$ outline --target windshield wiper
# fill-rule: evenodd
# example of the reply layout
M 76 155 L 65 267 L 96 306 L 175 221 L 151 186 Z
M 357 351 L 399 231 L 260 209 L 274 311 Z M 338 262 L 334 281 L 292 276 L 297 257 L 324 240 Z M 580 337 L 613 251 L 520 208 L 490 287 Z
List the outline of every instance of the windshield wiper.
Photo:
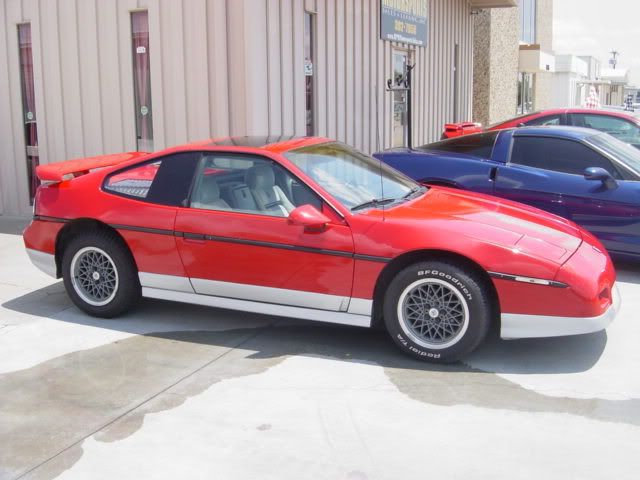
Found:
M 419 192 L 421 193 L 425 191 L 426 187 L 418 185 L 410 190 L 407 194 L 402 197 L 403 200 L 407 200 L 414 196 L 415 194 Z
M 383 198 L 381 199 L 372 199 L 368 201 L 362 203 L 351 208 L 351 211 L 355 211 L 371 207 L 375 207 L 385 205 L 397 200 L 393 198 Z

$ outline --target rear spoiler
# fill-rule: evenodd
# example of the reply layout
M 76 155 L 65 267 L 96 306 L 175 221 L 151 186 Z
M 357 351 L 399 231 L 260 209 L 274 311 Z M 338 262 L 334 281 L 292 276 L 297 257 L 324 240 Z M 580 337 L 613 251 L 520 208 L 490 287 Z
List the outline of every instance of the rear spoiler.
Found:
M 480 133 L 483 131 L 482 124 L 473 122 L 461 122 L 457 123 L 453 123 L 445 124 L 444 129 L 446 134 L 451 134 L 464 135 L 472 133 Z
M 42 182 L 49 183 L 56 183 L 65 181 L 88 173 L 96 169 L 112 166 L 131 160 L 143 157 L 150 153 L 145 152 L 130 152 L 124 153 L 105 155 L 40 165 L 36 169 L 36 175 Z

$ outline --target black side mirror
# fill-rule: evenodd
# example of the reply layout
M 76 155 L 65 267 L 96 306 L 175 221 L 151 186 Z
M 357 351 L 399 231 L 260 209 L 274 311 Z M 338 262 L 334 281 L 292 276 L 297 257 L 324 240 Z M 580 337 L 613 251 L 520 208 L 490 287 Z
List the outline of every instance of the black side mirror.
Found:
M 613 177 L 606 169 L 599 167 L 589 167 L 584 170 L 583 175 L 586 180 L 590 180 L 601 181 L 608 189 L 612 189 L 617 186 L 617 182 Z

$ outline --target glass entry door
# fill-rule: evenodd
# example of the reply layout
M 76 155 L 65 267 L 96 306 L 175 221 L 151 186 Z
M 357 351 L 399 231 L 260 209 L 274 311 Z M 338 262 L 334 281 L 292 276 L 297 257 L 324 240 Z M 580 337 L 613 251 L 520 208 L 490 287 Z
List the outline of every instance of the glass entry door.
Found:
M 531 113 L 533 110 L 533 86 L 534 74 L 520 72 L 518 75 L 518 104 L 516 113 L 521 115 Z
M 149 24 L 147 11 L 131 12 L 133 65 L 136 129 L 137 151 L 153 152 L 153 129 L 149 54 Z
M 407 145 L 407 136 L 408 132 L 407 123 L 408 91 L 393 91 L 393 120 L 392 147 L 401 147 Z M 394 87 L 404 86 L 404 83 L 398 84 L 399 81 L 404 78 L 407 72 L 407 66 L 409 59 L 409 52 L 397 50 L 393 52 L 393 71 Z
M 24 128 L 27 165 L 27 171 L 29 186 L 29 195 L 30 203 L 32 204 L 39 181 L 36 175 L 36 169 L 39 164 L 38 138 L 36 112 L 34 80 L 31 33 L 31 25 L 27 23 L 18 25 L 19 49 L 20 70 Z

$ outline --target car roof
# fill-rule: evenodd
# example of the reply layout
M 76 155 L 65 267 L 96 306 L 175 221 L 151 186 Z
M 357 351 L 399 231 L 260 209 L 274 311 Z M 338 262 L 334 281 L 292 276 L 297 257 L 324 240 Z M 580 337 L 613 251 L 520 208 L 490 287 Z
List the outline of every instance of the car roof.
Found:
M 579 113 L 586 114 L 605 115 L 634 120 L 637 120 L 637 118 L 625 112 L 621 112 L 612 110 L 597 109 L 575 108 L 565 109 L 566 113 Z
M 321 143 L 331 142 L 333 140 L 322 137 L 300 136 L 286 135 L 288 136 L 265 136 L 234 136 L 215 138 L 191 143 L 184 146 L 191 148 L 200 148 L 214 150 L 218 147 L 224 148 L 225 150 L 231 148 L 240 150 L 249 149 L 255 149 L 266 150 L 275 153 L 281 153 L 300 148 Z

